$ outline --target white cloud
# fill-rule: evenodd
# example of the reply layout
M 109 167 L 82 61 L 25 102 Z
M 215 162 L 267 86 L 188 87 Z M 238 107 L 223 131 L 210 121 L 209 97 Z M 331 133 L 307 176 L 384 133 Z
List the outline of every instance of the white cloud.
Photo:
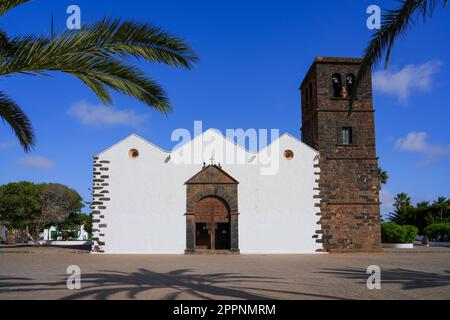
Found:
M 386 70 L 378 71 L 373 74 L 373 82 L 374 90 L 390 95 L 396 96 L 399 102 L 406 102 L 413 91 L 425 91 L 431 89 L 432 80 L 432 76 L 440 70 L 443 62 L 437 61 L 429 61 L 420 65 L 409 64 L 397 71 Z
M 71 116 L 77 119 L 82 123 L 88 125 L 111 125 L 109 126 L 119 125 L 137 127 L 143 124 L 147 119 L 148 115 L 136 114 L 135 112 L 126 110 L 119 110 L 102 105 L 93 105 L 83 101 L 74 104 L 69 108 L 68 113 Z
M 5 141 L 0 141 L 0 151 L 7 149 L 16 145 L 16 142 L 12 140 L 7 140 Z
M 443 157 L 450 155 L 450 145 L 446 146 L 434 144 L 432 144 L 427 141 L 429 135 L 425 132 L 411 132 L 406 135 L 406 137 L 397 139 L 395 146 L 397 150 L 409 152 L 421 153 L 425 155 L 426 159 L 420 163 L 424 165 L 430 164 L 438 160 Z
M 36 168 L 42 170 L 47 170 L 51 169 L 54 165 L 53 161 L 41 156 L 27 156 L 25 157 L 20 159 L 16 162 L 20 165 L 26 167 Z
M 425 151 L 427 147 L 427 142 L 426 142 L 428 135 L 426 132 L 409 132 L 405 138 L 403 138 L 397 139 L 396 144 L 397 149 L 404 151 L 408 151 L 419 152 Z

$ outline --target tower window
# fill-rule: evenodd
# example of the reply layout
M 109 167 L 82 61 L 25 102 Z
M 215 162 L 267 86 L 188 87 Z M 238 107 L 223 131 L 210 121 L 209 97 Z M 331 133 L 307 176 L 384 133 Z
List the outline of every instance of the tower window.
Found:
M 341 131 L 341 144 L 346 145 L 352 145 L 353 143 L 353 135 L 352 128 L 350 127 L 343 127 Z
M 355 78 L 354 74 L 347 74 L 346 79 L 346 85 L 348 94 L 351 95 L 353 91 L 354 88 Z
M 336 73 L 332 75 L 332 79 L 333 95 L 335 97 L 341 97 L 342 87 L 342 79 L 340 74 L 339 74 Z

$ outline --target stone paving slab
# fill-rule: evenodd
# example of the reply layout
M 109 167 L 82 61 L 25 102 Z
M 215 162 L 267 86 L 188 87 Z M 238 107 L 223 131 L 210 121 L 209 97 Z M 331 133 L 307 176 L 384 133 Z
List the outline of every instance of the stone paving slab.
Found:
M 450 299 L 450 252 L 449 248 L 424 247 L 407 251 L 403 250 L 389 249 L 382 253 L 370 254 L 363 253 L 300 255 L 101 255 L 79 254 L 54 248 L 39 248 L 33 253 L 0 253 L 0 299 L 252 299 Z M 69 265 L 78 265 L 82 272 L 82 290 L 68 290 L 66 286 L 67 275 L 66 270 Z M 381 269 L 381 290 L 368 290 L 366 286 L 367 275 L 366 270 L 369 265 L 378 265 Z

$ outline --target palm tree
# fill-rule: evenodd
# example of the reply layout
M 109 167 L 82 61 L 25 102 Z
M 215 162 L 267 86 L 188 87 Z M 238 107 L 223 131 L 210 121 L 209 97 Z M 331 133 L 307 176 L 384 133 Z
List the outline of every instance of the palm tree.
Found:
M 394 198 L 395 202 L 393 206 L 395 208 L 394 212 L 388 214 L 389 221 L 395 222 L 402 225 L 406 224 L 410 221 L 413 214 L 414 208 L 412 204 L 411 199 L 406 193 L 400 193 Z
M 444 212 L 445 212 L 450 209 L 448 200 L 444 197 L 438 197 L 438 199 L 437 200 L 433 202 L 433 207 L 437 212 L 440 219 L 440 223 L 443 223 L 444 219 L 443 220 Z
M 378 177 L 381 185 L 382 184 L 387 184 L 387 182 L 389 178 L 388 173 L 387 175 L 387 171 L 383 170 L 380 166 L 378 169 Z
M 196 54 L 184 40 L 149 24 L 106 18 L 95 24 L 82 26 L 81 30 L 68 30 L 58 35 L 52 35 L 51 39 L 43 36 L 31 35 L 9 38 L 5 32 L 0 29 L 0 76 L 8 76 L 14 74 L 47 75 L 49 71 L 58 71 L 70 74 L 78 78 L 96 94 L 104 104 L 112 103 L 110 88 L 129 96 L 165 114 L 172 108 L 164 90 L 153 80 L 149 78 L 138 68 L 126 62 L 126 58 L 133 57 L 155 63 L 161 63 L 171 66 L 189 69 L 198 59 Z M 24 150 L 29 151 L 36 143 L 31 123 L 20 107 L 2 91 L 0 91 L 0 116 L 12 129 Z M 0 17 L 12 9 L 31 0 L 0 0 Z
M 424 22 L 427 18 L 431 18 L 436 8 L 442 3 L 445 8 L 448 4 L 448 0 L 401 0 L 399 8 L 392 10 L 388 10 L 383 16 L 380 30 L 375 33 L 364 52 L 364 55 L 362 59 L 354 85 L 354 89 L 349 100 L 349 111 L 351 114 L 354 97 L 356 98 L 359 85 L 367 73 L 381 58 L 384 51 L 386 51 L 385 62 L 385 68 L 387 68 L 389 61 L 392 48 L 397 38 L 406 32 L 407 28 L 411 25 L 419 18 L 422 18 Z

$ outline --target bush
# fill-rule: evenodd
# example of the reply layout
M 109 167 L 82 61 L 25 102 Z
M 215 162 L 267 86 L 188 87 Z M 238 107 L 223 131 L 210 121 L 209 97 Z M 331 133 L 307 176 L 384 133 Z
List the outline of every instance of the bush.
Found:
M 430 240 L 439 241 L 450 241 L 450 223 L 443 223 L 441 224 L 432 224 L 428 226 L 424 229 L 424 233 Z
M 417 236 L 418 232 L 418 228 L 414 226 L 408 225 L 399 225 L 393 222 L 382 223 L 381 227 L 382 243 L 413 243 Z

